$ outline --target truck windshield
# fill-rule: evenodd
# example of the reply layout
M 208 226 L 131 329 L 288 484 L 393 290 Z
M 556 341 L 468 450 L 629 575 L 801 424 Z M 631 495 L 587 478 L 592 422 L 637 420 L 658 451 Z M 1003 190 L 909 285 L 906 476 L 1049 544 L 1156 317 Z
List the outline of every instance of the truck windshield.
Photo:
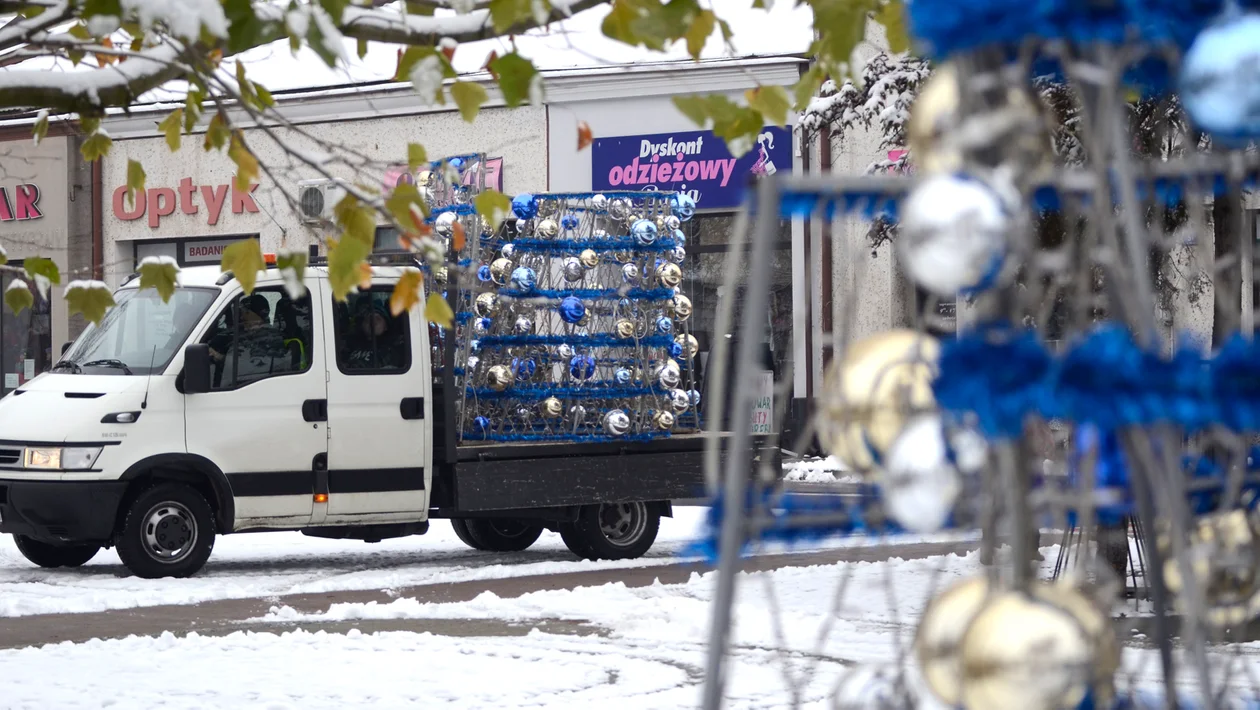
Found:
M 210 288 L 179 288 L 165 304 L 155 289 L 132 289 L 115 292 L 116 306 L 107 312 L 99 325 L 90 325 L 52 368 L 52 372 L 79 373 L 89 369 L 95 374 L 144 375 L 161 373 L 218 295 L 218 290 Z

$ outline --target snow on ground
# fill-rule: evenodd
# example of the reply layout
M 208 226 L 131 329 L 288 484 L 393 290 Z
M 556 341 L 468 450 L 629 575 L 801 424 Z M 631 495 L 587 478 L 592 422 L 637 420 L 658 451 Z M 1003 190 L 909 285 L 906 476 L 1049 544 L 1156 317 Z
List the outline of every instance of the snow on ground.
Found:
M 862 481 L 861 476 L 846 470 L 842 463 L 832 455 L 825 458 L 809 458 L 784 464 L 784 480 L 814 483 L 857 483 Z
M 465 638 L 412 633 L 239 632 L 225 637 L 131 638 L 0 652 L 0 680 L 6 708 L 157 707 L 341 708 L 369 704 L 375 708 L 425 706 L 471 708 L 571 708 L 595 704 L 615 708 L 697 707 L 705 660 L 714 576 L 706 573 L 681 584 L 630 589 L 620 584 L 532 593 L 513 600 L 485 594 L 469 602 L 427 605 L 404 599 L 388 604 L 336 604 L 328 613 L 303 617 L 280 605 L 268 616 L 272 621 L 388 619 L 495 619 L 533 625 L 526 636 Z M 980 570 L 977 554 L 921 560 L 842 564 L 739 575 L 726 707 L 771 708 L 790 706 L 787 677 L 798 678 L 803 706 L 823 707 L 838 684 L 847 700 L 871 699 L 887 685 L 879 678 L 910 648 L 916 619 L 934 590 Z M 1124 665 L 1148 688 L 1157 684 L 1154 651 L 1127 648 Z M 592 624 L 589 635 L 547 632 L 549 619 L 583 620 Z M 1243 661 L 1254 668 L 1260 645 L 1241 646 Z M 200 672 L 153 672 L 157 669 L 196 669 Z M 911 670 L 910 686 L 920 686 Z M 835 605 L 840 585 L 846 592 Z

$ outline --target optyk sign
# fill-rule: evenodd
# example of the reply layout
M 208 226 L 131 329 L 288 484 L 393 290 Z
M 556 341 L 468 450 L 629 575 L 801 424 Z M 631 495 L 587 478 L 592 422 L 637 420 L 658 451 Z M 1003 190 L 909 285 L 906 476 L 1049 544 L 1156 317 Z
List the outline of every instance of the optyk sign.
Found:
M 592 190 L 654 190 L 686 192 L 695 199 L 699 208 L 729 208 L 740 204 L 750 176 L 766 175 L 793 168 L 791 129 L 767 127 L 760 133 L 752 150 L 739 158 L 732 157 L 724 141 L 707 131 L 687 131 L 659 134 L 598 138 L 592 144 Z
M 114 190 L 112 204 L 115 217 L 125 221 L 137 220 L 147 215 L 150 228 L 158 228 L 162 216 L 173 215 L 177 206 L 184 215 L 200 214 L 200 202 L 205 208 L 205 218 L 210 226 L 216 225 L 225 207 L 229 206 L 233 214 L 260 212 L 252 194 L 258 184 L 251 184 L 248 190 L 238 190 L 234 184 L 206 185 L 196 186 L 190 177 L 180 180 L 178 188 L 160 187 L 136 191 L 133 205 L 126 197 L 127 186 L 121 186 Z

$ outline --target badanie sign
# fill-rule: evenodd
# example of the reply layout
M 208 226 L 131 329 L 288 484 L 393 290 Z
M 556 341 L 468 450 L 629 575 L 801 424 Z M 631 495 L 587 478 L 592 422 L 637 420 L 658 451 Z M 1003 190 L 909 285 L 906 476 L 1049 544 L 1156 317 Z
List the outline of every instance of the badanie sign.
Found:
M 751 176 L 769 175 L 781 171 L 791 171 L 793 160 L 791 132 L 788 128 L 766 127 L 758 136 L 752 150 L 737 158 L 732 156 L 725 142 L 710 131 L 683 131 L 657 134 L 596 138 L 591 147 L 592 173 L 592 191 L 657 190 L 689 193 L 699 208 L 729 208 L 738 206 L 742 201 Z

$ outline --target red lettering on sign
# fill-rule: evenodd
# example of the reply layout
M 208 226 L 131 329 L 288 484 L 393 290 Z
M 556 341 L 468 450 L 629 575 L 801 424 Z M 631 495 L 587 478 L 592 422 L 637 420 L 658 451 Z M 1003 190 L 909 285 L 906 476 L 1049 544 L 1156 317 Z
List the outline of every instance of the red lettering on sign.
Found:
M 121 186 L 113 192 L 113 211 L 118 220 L 131 221 L 141 218 L 145 213 L 147 202 L 146 193 L 138 189 L 135 194 L 135 203 L 130 211 L 126 208 L 127 198 L 126 200 L 127 186 Z
M 21 221 L 39 219 L 44 216 L 38 204 L 41 196 L 38 186 L 32 183 L 23 183 L 10 188 L 0 187 L 0 221 Z
M 195 215 L 201 212 L 197 199 L 198 193 L 206 208 L 205 212 L 208 225 L 217 225 L 228 198 L 229 184 L 209 185 L 196 185 L 191 177 L 179 179 L 177 188 L 158 187 L 136 192 L 134 206 L 126 198 L 127 187 L 121 185 L 113 192 L 113 213 L 118 220 L 133 221 L 147 216 L 147 224 L 153 229 L 159 229 L 162 217 L 173 215 L 177 207 L 184 215 Z M 35 185 L 23 185 L 14 193 L 18 200 L 17 209 L 18 219 L 35 219 L 43 216 L 38 206 L 40 192 Z M 231 210 L 235 214 L 260 212 L 252 193 L 259 187 L 255 182 L 246 190 L 231 189 Z M 5 189 L 0 187 L 0 221 L 12 220 L 14 212 Z

